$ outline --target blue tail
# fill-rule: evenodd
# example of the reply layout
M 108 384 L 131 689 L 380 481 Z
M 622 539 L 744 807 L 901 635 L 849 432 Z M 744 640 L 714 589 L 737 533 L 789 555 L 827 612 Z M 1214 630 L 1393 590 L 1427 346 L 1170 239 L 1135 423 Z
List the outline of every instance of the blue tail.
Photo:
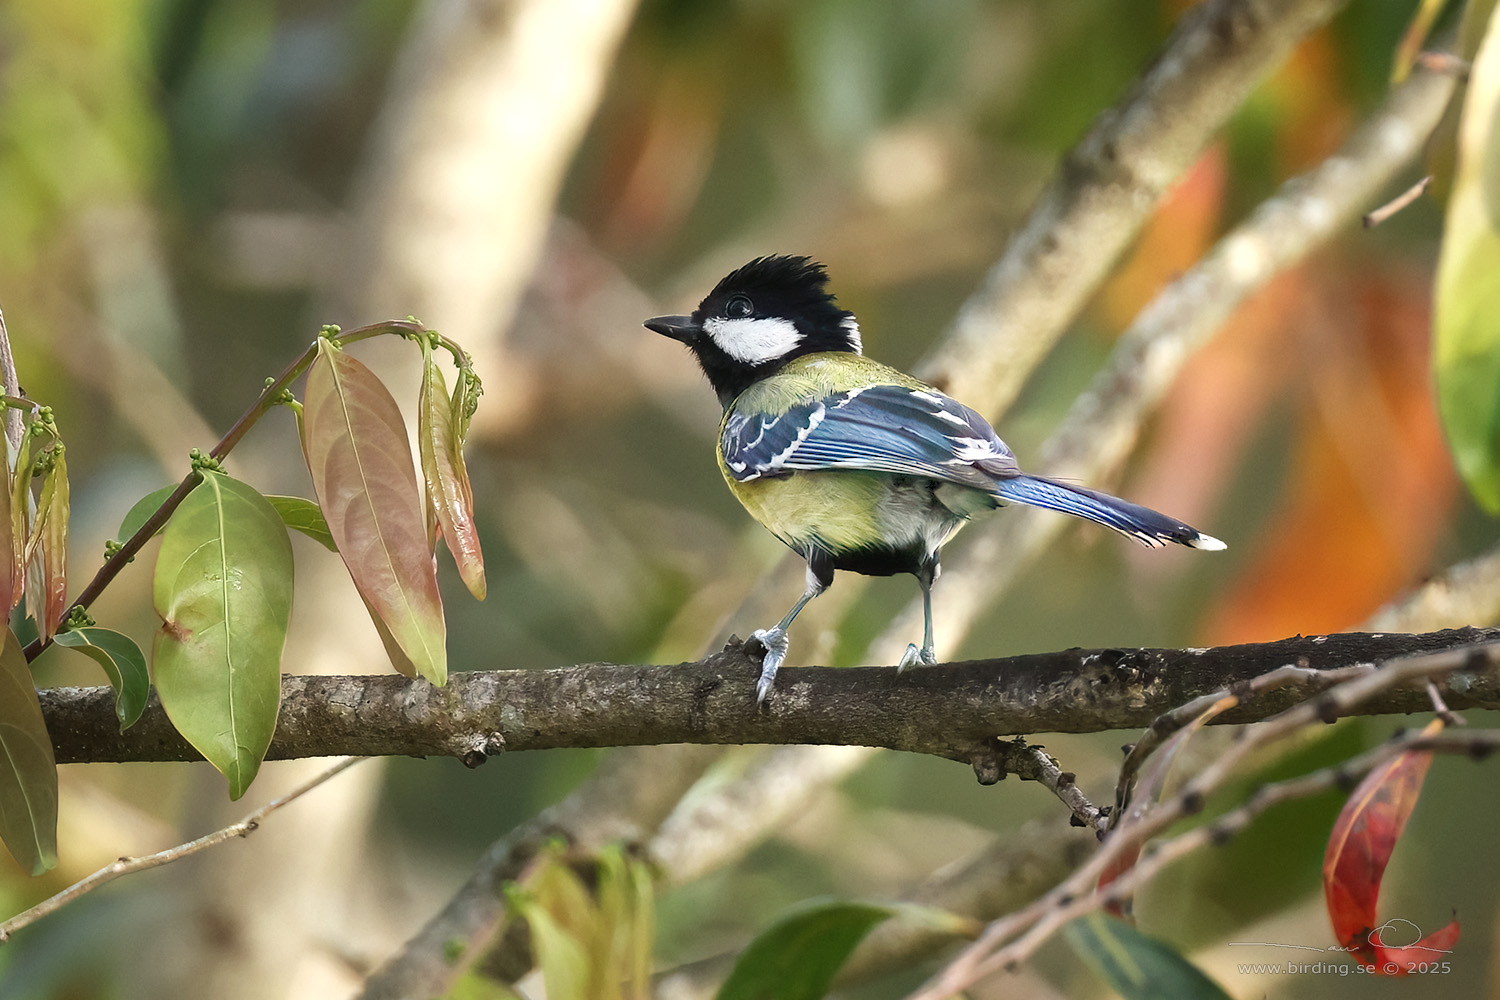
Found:
M 1197 548 L 1214 550 L 1226 548 L 1223 542 L 1184 523 L 1151 509 L 1099 492 L 1053 480 L 1023 474 L 997 481 L 994 492 L 999 499 L 1059 511 L 1093 521 L 1152 546 L 1162 546 L 1169 542 Z

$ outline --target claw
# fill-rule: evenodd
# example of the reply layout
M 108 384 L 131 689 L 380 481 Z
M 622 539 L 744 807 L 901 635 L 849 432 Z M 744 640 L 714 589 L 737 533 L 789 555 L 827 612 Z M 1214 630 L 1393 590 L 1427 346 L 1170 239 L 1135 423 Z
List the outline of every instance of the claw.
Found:
M 787 654 L 789 647 L 789 641 L 786 630 L 779 628 L 756 630 L 749 638 L 760 643 L 765 651 L 762 663 L 762 670 L 756 686 L 756 701 L 758 707 L 762 704 L 772 688 L 777 673 Z
M 919 663 L 929 666 L 934 665 L 938 662 L 934 651 L 929 647 L 920 648 L 914 643 L 909 643 L 897 666 L 898 674 Z

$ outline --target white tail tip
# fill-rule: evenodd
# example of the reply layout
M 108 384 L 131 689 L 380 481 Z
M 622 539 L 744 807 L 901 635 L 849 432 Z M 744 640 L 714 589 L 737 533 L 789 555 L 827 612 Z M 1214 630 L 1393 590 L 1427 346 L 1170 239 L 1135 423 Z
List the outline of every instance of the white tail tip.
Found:
M 1227 544 L 1219 539 L 1201 532 L 1199 532 L 1197 536 L 1190 544 L 1192 547 L 1203 550 L 1216 551 L 1227 549 Z

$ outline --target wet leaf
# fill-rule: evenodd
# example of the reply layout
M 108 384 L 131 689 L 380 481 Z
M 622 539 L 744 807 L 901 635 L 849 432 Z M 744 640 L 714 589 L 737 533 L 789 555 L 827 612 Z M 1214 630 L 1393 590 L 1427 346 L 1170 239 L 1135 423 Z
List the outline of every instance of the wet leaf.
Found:
M 425 513 L 399 407 L 372 371 L 324 339 L 308 374 L 304 407 L 304 447 L 316 494 L 337 548 L 366 604 L 404 655 L 406 664 L 392 659 L 398 670 L 408 667 L 438 685 L 446 682 L 445 623 L 434 562 L 428 543 Z
M 134 641 L 124 634 L 105 628 L 89 626 L 58 633 L 53 639 L 57 645 L 74 649 L 96 661 L 105 671 L 116 692 L 116 712 L 122 732 L 137 722 L 147 702 L 150 683 L 145 655 Z
M 334 553 L 338 550 L 321 509 L 316 502 L 299 496 L 266 495 L 266 499 L 277 512 L 287 527 L 300 532 Z
M 1362 964 L 1383 975 L 1406 975 L 1411 965 L 1439 961 L 1458 939 L 1460 929 L 1456 919 L 1441 929 L 1423 937 L 1408 920 L 1381 922 L 1377 916 L 1377 905 L 1382 878 L 1395 847 L 1417 801 L 1432 758 L 1431 752 L 1406 751 L 1368 774 L 1351 795 L 1334 826 L 1325 855 L 1323 873 L 1326 904 L 1337 942 Z M 1434 719 L 1423 733 L 1431 736 L 1442 730 L 1442 719 Z
M 1228 994 L 1170 945 L 1145 935 L 1123 920 L 1097 913 L 1073 919 L 1063 930 L 1064 936 L 1078 956 L 1125 1000 L 1157 1000 L 1168 997 L 1178 1000 L 1229 1000 Z
M 462 452 L 462 430 L 466 423 L 454 409 L 455 402 L 463 406 L 463 399 L 450 399 L 443 376 L 430 345 L 423 341 L 424 371 L 420 390 L 418 440 L 429 511 L 435 517 L 466 586 L 476 599 L 483 600 L 487 589 L 482 554 L 474 519 L 472 490 Z M 460 372 L 459 387 L 466 383 Z
M 47 732 L 29 666 L 15 634 L 7 630 L 0 654 L 0 774 L 0 837 L 19 864 L 35 876 L 43 873 L 57 864 L 56 832 L 58 799 L 57 773 L 50 736 Z
M 239 799 L 255 776 L 274 732 L 280 693 L 280 661 L 289 622 L 293 583 L 292 552 L 281 518 L 265 499 L 250 486 L 218 473 L 203 472 L 202 479 L 175 512 L 164 533 L 155 573 L 154 604 L 163 621 L 153 647 L 153 666 L 159 697 L 173 725 L 228 779 L 232 798 Z
M 894 908 L 858 902 L 818 902 L 793 911 L 756 937 L 739 956 L 729 976 L 716 996 L 717 1000 L 817 1000 L 826 994 L 835 976 L 855 947 L 871 930 L 896 912 Z
M 1434 361 L 1441 417 L 1457 467 L 1476 500 L 1491 513 L 1500 513 L 1500 325 L 1493 319 L 1500 314 L 1500 126 L 1500 19 L 1492 16 L 1476 58 L 1459 125 L 1458 162 L 1448 206 L 1436 284 Z

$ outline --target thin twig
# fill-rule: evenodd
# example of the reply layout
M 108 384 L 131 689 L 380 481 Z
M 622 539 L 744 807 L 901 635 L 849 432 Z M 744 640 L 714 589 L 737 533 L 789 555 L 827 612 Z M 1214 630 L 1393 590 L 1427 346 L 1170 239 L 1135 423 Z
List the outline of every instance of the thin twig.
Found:
M 1443 698 L 1441 693 L 1433 680 L 1429 678 L 1426 682 L 1425 688 L 1437 716 L 1446 724 L 1451 726 L 1456 725 L 1461 726 L 1467 724 L 1466 720 L 1450 709 Z
M 1406 190 L 1380 207 L 1362 216 L 1362 223 L 1365 228 L 1373 228 L 1409 206 L 1425 193 L 1433 181 L 1432 175 L 1426 175 Z
M 47 916 L 79 898 L 125 875 L 162 866 L 218 845 L 236 837 L 243 838 L 254 832 L 266 817 L 318 787 L 356 763 L 370 758 L 349 757 L 282 796 L 267 803 L 233 824 L 199 838 L 153 854 L 136 857 L 122 857 L 71 886 L 20 913 L 0 924 L 0 943 L 7 941 L 15 932 Z
M 1479 760 L 1500 748 L 1500 730 L 1479 730 L 1433 737 L 1418 731 L 1408 733 L 1351 759 L 1302 776 L 1261 786 L 1247 801 L 1212 821 L 1169 839 L 1157 842 L 1126 872 L 1099 893 L 1083 893 L 1051 909 L 1014 942 L 985 961 L 982 976 L 1013 966 L 1033 954 L 1038 946 L 1069 921 L 1129 896 L 1174 862 L 1203 847 L 1222 844 L 1247 828 L 1254 819 L 1276 805 L 1349 785 L 1403 752 L 1426 751 L 1468 755 Z
M 1102 872 L 1183 818 L 1201 811 L 1209 795 L 1232 778 L 1240 764 L 1253 754 L 1299 730 L 1339 718 L 1383 690 L 1500 661 L 1500 644 L 1392 660 L 1368 673 L 1349 680 L 1287 710 L 1253 729 L 1184 784 L 1180 793 L 1117 827 L 1098 852 L 1062 883 L 1033 904 L 991 923 L 982 936 L 913 996 L 913 1000 L 944 1000 L 971 986 L 984 976 L 1023 959 L 1064 922 L 1055 915 L 1072 909 L 1080 897 L 1091 893 Z M 1128 894 L 1135 883 L 1123 877 L 1111 886 L 1112 895 Z
M 1349 679 L 1369 673 L 1375 669 L 1374 664 L 1358 664 L 1333 670 L 1317 670 L 1297 664 L 1288 664 L 1261 675 L 1246 683 L 1201 696 L 1158 717 L 1129 750 L 1121 769 L 1115 793 L 1115 816 L 1123 816 L 1128 805 L 1135 778 L 1146 759 L 1174 733 L 1226 698 L 1233 698 L 1236 704 L 1270 691 L 1294 688 L 1316 693 Z
M 1466 81 L 1472 70 L 1472 62 L 1450 52 L 1440 51 L 1423 51 L 1416 56 L 1415 65 L 1427 71 L 1451 76 L 1460 81 Z

